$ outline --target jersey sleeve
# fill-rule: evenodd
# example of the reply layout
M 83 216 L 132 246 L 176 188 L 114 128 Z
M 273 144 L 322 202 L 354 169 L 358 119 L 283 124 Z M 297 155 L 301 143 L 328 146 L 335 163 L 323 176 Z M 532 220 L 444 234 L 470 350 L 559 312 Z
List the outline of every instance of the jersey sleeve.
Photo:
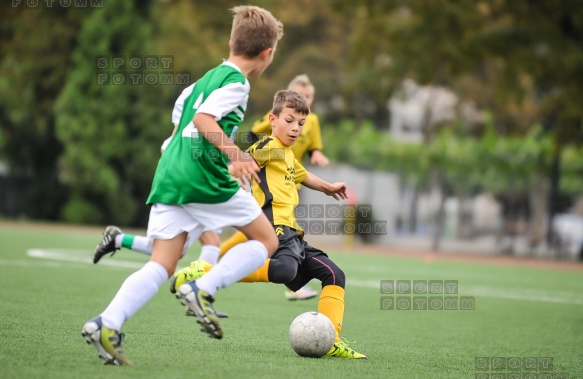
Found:
M 298 184 L 302 182 L 307 178 L 308 174 L 308 172 L 300 162 L 296 159 L 294 160 L 295 178 L 295 183 Z
M 172 123 L 175 125 L 179 125 L 184 106 L 185 101 L 192 92 L 194 88 L 195 84 L 192 84 L 183 90 L 180 95 L 177 99 L 174 106 L 172 113 Z
M 254 159 L 260 168 L 265 167 L 269 161 L 270 156 L 270 152 L 269 143 L 265 144 L 261 140 L 250 147 L 247 151 Z
M 247 100 L 249 92 L 249 87 L 240 82 L 233 83 L 230 83 L 213 91 L 199 107 L 196 113 L 202 113 L 209 114 L 215 117 L 215 121 L 221 120 L 224 116 L 233 111 L 240 114 L 240 118 L 243 119 L 243 113 L 238 110 L 238 107 Z
M 310 135 L 310 142 L 308 147 L 308 151 L 320 150 L 324 149 L 323 148 L 321 133 L 320 126 L 318 117 L 314 114 L 310 114 L 313 121 L 312 131 Z
M 261 119 L 257 121 L 252 125 L 251 130 L 252 132 L 260 137 L 262 136 L 260 135 L 270 135 L 272 130 L 271 124 L 270 124 L 269 120 L 269 116 L 271 112 L 271 110 L 265 114 Z

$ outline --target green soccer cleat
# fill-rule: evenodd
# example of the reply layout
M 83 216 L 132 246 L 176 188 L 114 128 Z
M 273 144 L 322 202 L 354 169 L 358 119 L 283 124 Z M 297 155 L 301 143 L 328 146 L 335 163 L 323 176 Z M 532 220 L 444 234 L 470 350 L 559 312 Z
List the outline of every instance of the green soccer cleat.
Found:
M 183 268 L 178 271 L 171 277 L 170 284 L 170 291 L 173 295 L 176 293 L 178 288 L 183 284 L 187 282 L 195 280 L 201 277 L 206 273 L 204 269 L 206 266 L 210 264 L 203 260 L 196 260 L 191 262 L 189 266 Z
M 344 358 L 351 359 L 366 359 L 368 358 L 364 355 L 355 351 L 355 350 L 351 348 L 346 344 L 349 342 L 343 339 L 339 342 L 335 343 L 327 354 L 328 357 Z
M 94 251 L 93 263 L 95 264 L 98 263 L 103 256 L 109 253 L 113 256 L 116 251 L 120 249 L 115 246 L 115 240 L 117 235 L 122 234 L 121 229 L 115 226 L 110 225 L 106 227 L 105 231 L 104 231 L 102 240 L 97 246 Z
M 122 346 L 122 335 L 117 331 L 106 327 L 102 324 L 101 317 L 99 316 L 89 321 L 83 326 L 82 335 L 88 344 L 93 344 L 97 350 L 100 358 L 104 360 L 105 364 L 116 365 L 131 366 L 131 363 L 125 355 L 125 351 Z
M 194 314 L 202 328 L 201 330 L 207 333 L 210 337 L 218 339 L 223 338 L 223 331 L 218 317 L 212 305 L 214 298 L 205 291 L 198 288 L 195 281 L 191 281 L 181 285 L 176 293 L 176 297 L 181 300 L 182 304 L 187 306 Z

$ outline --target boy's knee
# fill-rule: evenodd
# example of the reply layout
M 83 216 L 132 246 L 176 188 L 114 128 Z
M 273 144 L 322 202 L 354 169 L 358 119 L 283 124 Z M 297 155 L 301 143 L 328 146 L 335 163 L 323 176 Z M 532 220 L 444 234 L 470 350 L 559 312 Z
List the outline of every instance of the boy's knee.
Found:
M 269 281 L 273 283 L 284 284 L 291 282 L 297 274 L 297 266 L 293 266 L 277 260 L 270 260 L 268 272 Z

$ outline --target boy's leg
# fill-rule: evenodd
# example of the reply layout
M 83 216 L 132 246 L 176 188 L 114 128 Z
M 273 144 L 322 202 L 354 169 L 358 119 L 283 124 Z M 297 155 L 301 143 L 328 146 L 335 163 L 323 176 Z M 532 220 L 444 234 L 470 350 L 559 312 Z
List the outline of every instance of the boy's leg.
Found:
M 109 253 L 113 254 L 122 247 L 136 251 L 150 256 L 152 252 L 152 240 L 146 236 L 124 234 L 121 229 L 116 226 L 110 225 L 104 231 L 102 240 L 96 247 L 94 251 L 93 264 L 98 263 L 103 256 Z
M 286 286 L 292 290 L 300 288 L 312 279 L 319 279 L 322 283 L 322 290 L 318 304 L 318 312 L 327 316 L 333 323 L 336 333 L 336 340 L 334 345 L 327 355 L 334 357 L 356 359 L 366 359 L 366 356 L 355 351 L 340 339 L 345 306 L 344 301 L 345 289 L 345 274 L 327 255 L 320 250 L 311 246 L 304 241 L 304 249 L 306 253 L 306 258 L 303 263 L 299 273 L 293 281 Z
M 222 328 L 212 305 L 214 301 L 213 295 L 221 288 L 227 287 L 253 272 L 262 266 L 267 258 L 274 253 L 278 245 L 277 237 L 269 221 L 251 195 L 240 189 L 233 197 L 224 203 L 216 204 L 188 204 L 185 208 L 198 220 L 209 229 L 215 230 L 231 225 L 244 232 L 250 240 L 234 247 L 205 275 L 197 280 L 186 283 L 179 287 L 176 296 L 195 313 L 198 320 L 205 330 L 211 337 L 220 339 L 223 335 Z
M 239 244 L 230 249 L 208 274 L 197 280 L 197 285 L 212 296 L 218 289 L 226 287 L 236 282 L 257 270 L 259 268 L 264 265 L 266 259 L 273 254 L 279 244 L 269 220 L 262 212 L 257 218 L 250 223 L 244 226 L 236 228 L 242 231 L 250 240 Z
M 220 257 L 224 256 L 226 252 L 230 250 L 233 247 L 239 244 L 247 241 L 248 239 L 245 235 L 245 234 L 239 231 L 236 231 L 231 237 L 224 242 L 220 244 L 220 252 L 219 257 Z
M 198 259 L 209 263 L 213 265 L 217 263 L 218 261 L 220 250 L 220 245 L 221 245 L 219 236 L 217 232 L 212 230 L 205 230 L 201 235 L 199 239 L 201 246 L 201 251 Z
M 148 235 L 155 239 L 152 255 L 149 262 L 126 279 L 109 305 L 100 315 L 86 323 L 81 331 L 87 342 L 93 344 L 97 349 L 100 356 L 106 363 L 128 365 L 130 364 L 121 345 L 121 336 L 119 332 L 124 322 L 132 316 L 156 294 L 159 288 L 175 270 L 176 264 L 181 256 L 186 239 L 197 239 L 203 229 L 181 206 L 174 206 L 159 204 L 154 204 L 151 209 L 148 230 Z
M 123 365 L 131 364 L 125 356 L 125 352 L 121 346 L 121 337 L 119 332 L 124 322 L 130 318 L 156 294 L 161 286 L 168 278 L 171 272 L 175 270 L 176 264 L 181 254 L 187 233 L 182 233 L 169 240 L 155 240 L 152 258 L 141 269 L 135 272 L 126 279 L 109 305 L 100 315 L 84 325 L 82 333 L 88 343 L 94 344 L 103 359 L 108 363 Z

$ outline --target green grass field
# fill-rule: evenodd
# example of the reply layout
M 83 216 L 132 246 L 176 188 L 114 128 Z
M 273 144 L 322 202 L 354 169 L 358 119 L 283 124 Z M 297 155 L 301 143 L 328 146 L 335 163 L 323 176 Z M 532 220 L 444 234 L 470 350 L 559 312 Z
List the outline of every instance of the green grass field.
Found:
M 225 339 L 212 340 L 199 331 L 194 320 L 184 315 L 184 309 L 164 286 L 151 302 L 124 325 L 125 347 L 134 367 L 103 366 L 93 347 L 86 345 L 80 335 L 82 325 L 105 308 L 125 278 L 147 260 L 145 256 L 121 250 L 113 258 L 105 257 L 99 265 L 91 264 L 92 249 L 100 238 L 101 229 L 4 223 L 0 224 L 0 378 L 341 378 L 476 378 L 487 371 L 476 369 L 476 358 L 535 358 L 552 358 L 553 369 L 528 371 L 524 362 L 518 373 L 566 374 L 568 378 L 583 378 L 583 273 L 442 260 L 426 263 L 421 259 L 333 251 L 328 253 L 344 270 L 347 276 L 346 307 L 343 334 L 356 350 L 367 355 L 368 361 L 299 358 L 290 347 L 287 334 L 290 322 L 299 313 L 317 308 L 317 299 L 288 303 L 283 296 L 283 287 L 273 284 L 238 284 L 219 292 L 215 308 L 232 316 L 223 322 Z M 381 310 L 381 295 L 380 280 L 458 280 L 459 296 L 475 296 L 475 310 Z M 183 260 L 184 265 L 198 255 L 194 248 Z

